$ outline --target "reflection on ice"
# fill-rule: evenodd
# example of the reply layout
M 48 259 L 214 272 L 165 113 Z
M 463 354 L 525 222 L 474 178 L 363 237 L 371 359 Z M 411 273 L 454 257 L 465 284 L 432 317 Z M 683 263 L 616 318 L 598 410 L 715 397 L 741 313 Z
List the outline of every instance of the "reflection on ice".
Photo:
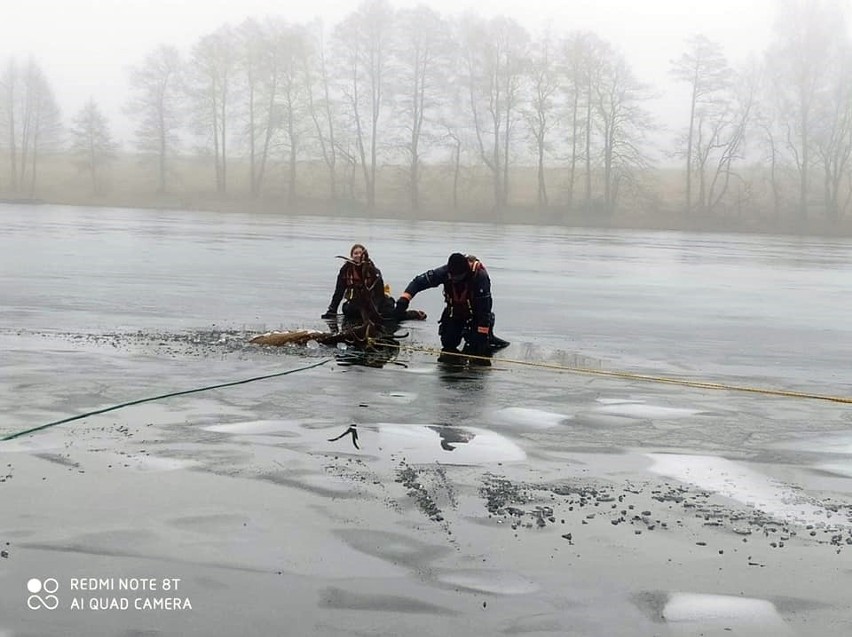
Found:
M 521 461 L 526 460 L 526 453 L 517 445 L 505 437 L 484 429 L 469 427 L 448 427 L 433 425 L 416 425 L 378 424 L 378 446 L 383 452 L 402 454 L 408 462 L 415 463 L 439 462 L 443 464 L 466 465 Z
M 498 423 L 540 429 L 553 427 L 564 424 L 573 416 L 531 408 L 511 407 L 502 409 L 496 412 L 493 417 L 495 422 Z
M 162 472 L 179 470 L 198 465 L 197 461 L 151 456 L 145 456 L 128 458 L 126 456 L 118 460 L 130 465 L 128 468 L 144 472 Z
M 6 441 L 0 441 L 0 453 L 35 453 L 53 450 L 64 447 L 64 443 L 60 443 L 54 438 L 47 436 L 37 436 L 33 437 L 23 437 Z
M 259 420 L 251 421 L 205 426 L 203 430 L 222 433 L 228 433 L 237 435 L 244 434 L 257 434 L 283 432 L 290 432 L 297 428 L 303 423 L 299 421 L 291 420 Z
M 378 394 L 377 398 L 383 402 L 404 404 L 413 402 L 417 398 L 418 394 L 410 392 L 400 391 L 386 391 Z
M 698 486 L 703 489 L 716 492 L 724 496 L 757 509 L 779 520 L 802 523 L 840 525 L 841 521 L 838 516 L 831 520 L 833 514 L 825 508 L 805 501 L 790 488 L 742 465 L 720 457 L 671 454 L 648 454 L 654 463 L 650 470 L 654 473 Z
M 846 434 L 834 435 L 793 440 L 783 442 L 773 445 L 775 448 L 820 453 L 843 454 L 852 455 L 852 435 Z
M 200 461 L 189 459 L 166 457 L 144 454 L 134 454 L 116 453 L 111 451 L 99 450 L 97 456 L 98 460 L 105 466 L 119 468 L 123 471 L 136 471 L 146 473 L 159 473 L 177 471 L 201 465 Z
M 676 408 L 644 404 L 637 401 L 628 402 L 628 401 L 621 402 L 609 401 L 608 403 L 593 409 L 593 412 L 632 418 L 647 419 L 672 419 L 688 417 L 701 413 L 699 410 L 684 408 Z
M 848 462 L 839 462 L 837 463 L 829 463 L 819 464 L 814 468 L 839 476 L 852 478 L 852 463 Z
M 539 589 L 538 585 L 524 577 L 512 572 L 487 570 L 454 570 L 438 575 L 437 579 L 441 582 L 466 589 L 488 593 L 506 595 L 520 595 L 534 592 Z
M 746 629 L 749 635 L 781 635 L 792 634 L 772 602 L 760 599 L 723 595 L 687 593 L 672 593 L 663 610 L 663 616 L 668 623 L 690 624 L 696 631 L 703 625 L 707 625 L 726 628 L 735 632 L 739 629 Z
M 827 454 L 838 456 L 852 456 L 852 436 L 846 433 L 816 437 L 808 437 L 795 440 L 788 440 L 773 445 L 774 448 L 803 452 Z M 852 478 L 852 459 L 841 457 L 828 462 L 822 462 L 814 465 L 814 468 L 838 476 Z

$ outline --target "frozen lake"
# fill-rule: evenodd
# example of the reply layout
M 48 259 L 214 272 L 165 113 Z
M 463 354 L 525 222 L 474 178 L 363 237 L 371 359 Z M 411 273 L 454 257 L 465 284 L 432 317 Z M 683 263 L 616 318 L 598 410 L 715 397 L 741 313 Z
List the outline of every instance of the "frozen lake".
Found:
M 62 584 L 81 574 L 116 577 L 151 572 L 192 582 L 195 597 L 208 603 L 195 625 L 175 613 L 152 624 L 174 635 L 238 630 L 239 615 L 210 609 L 284 589 L 301 633 L 371 631 L 363 609 L 379 612 L 389 633 L 575 631 L 581 635 L 691 634 L 689 630 L 746 626 L 746 634 L 777 634 L 783 622 L 852 625 L 838 573 L 850 563 L 839 547 L 852 543 L 852 417 L 847 404 L 569 373 L 508 362 L 461 374 L 438 368 L 432 354 L 405 351 L 383 368 L 328 364 L 288 376 L 130 407 L 2 443 L 0 457 L 10 473 L 0 489 L 16 513 L 0 526 L 0 542 L 12 539 L 8 591 L 47 564 Z M 268 329 L 321 328 L 340 260 L 353 242 L 365 243 L 397 296 L 414 275 L 443 263 L 453 250 L 476 254 L 491 272 L 498 334 L 513 343 L 498 358 L 552 365 L 571 365 L 726 384 L 852 396 L 852 241 L 742 235 L 714 235 L 160 211 L 0 205 L 0 435 L 147 396 L 228 382 L 308 365 L 335 351 L 243 347 L 250 335 Z M 36 626 L 41 635 L 142 629 L 145 617 L 68 614 Z M 436 348 L 441 293 L 430 289 L 413 300 L 430 318 L 411 325 L 407 345 Z M 253 616 L 266 631 L 280 626 L 273 600 Z M 361 448 L 330 440 L 352 423 L 359 424 Z M 569 579 L 555 552 L 576 543 L 578 552 Z M 806 587 L 788 576 L 794 559 L 810 568 Z M 784 524 L 785 552 L 762 529 Z M 503 596 L 484 621 L 482 594 Z M 13 604 L 6 635 L 28 611 Z M 695 552 L 697 539 L 727 570 Z M 706 497 L 719 499 L 691 524 Z M 643 518 L 620 512 L 632 499 Z M 95 511 L 79 506 L 95 491 Z M 755 534 L 740 555 L 741 533 Z M 341 557 L 339 565 L 321 558 L 325 551 Z M 660 570 L 660 564 L 684 564 L 680 571 Z M 580 600 L 571 612 L 564 610 L 564 599 Z
M 217 329 L 325 328 L 319 318 L 330 297 L 339 260 L 353 241 L 365 243 L 397 296 L 415 274 L 443 263 L 452 250 L 477 254 L 492 275 L 498 333 L 514 343 L 504 357 L 598 365 L 608 369 L 675 375 L 691 379 L 846 395 L 852 394 L 848 361 L 852 359 L 852 241 L 737 235 L 696 235 L 488 225 L 301 218 L 168 211 L 2 206 L 0 244 L 0 330 L 77 333 L 161 330 L 176 332 Z M 439 290 L 423 292 L 413 304 L 429 312 L 430 321 L 412 326 L 412 342 L 427 346 L 438 345 L 435 322 L 443 302 Z M 730 407 L 731 395 L 718 394 L 719 407 Z M 562 378 L 563 383 L 577 384 L 577 378 Z

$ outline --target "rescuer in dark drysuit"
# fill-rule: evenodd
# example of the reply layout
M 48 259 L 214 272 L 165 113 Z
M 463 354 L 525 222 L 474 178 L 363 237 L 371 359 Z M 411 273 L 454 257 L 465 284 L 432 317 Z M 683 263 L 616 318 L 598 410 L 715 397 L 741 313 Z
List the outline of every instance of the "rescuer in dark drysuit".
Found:
M 407 310 L 410 301 L 418 292 L 443 285 L 446 306 L 440 320 L 439 332 L 443 352 L 438 359 L 443 362 L 463 362 L 460 355 L 465 354 L 475 357 L 470 359 L 471 364 L 490 365 L 488 359 L 495 350 L 508 346 L 508 342 L 493 336 L 495 317 L 492 311 L 491 281 L 485 266 L 475 256 L 452 253 L 446 264 L 416 276 L 409 284 L 396 302 L 396 312 L 398 316 Z M 459 352 L 458 347 L 463 339 L 465 343 L 463 352 Z

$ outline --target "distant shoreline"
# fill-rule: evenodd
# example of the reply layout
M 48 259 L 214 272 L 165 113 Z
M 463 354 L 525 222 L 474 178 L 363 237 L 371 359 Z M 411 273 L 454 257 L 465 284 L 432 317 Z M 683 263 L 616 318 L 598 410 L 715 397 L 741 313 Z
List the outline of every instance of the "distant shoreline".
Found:
M 481 211 L 463 211 L 456 217 L 442 211 L 426 210 L 416 217 L 410 213 L 394 214 L 391 210 L 379 209 L 370 213 L 354 203 L 342 202 L 335 204 L 326 201 L 304 200 L 290 208 L 278 199 L 267 199 L 191 197 L 176 194 L 138 199 L 112 196 L 94 199 L 0 197 L 0 205 L 49 205 L 82 207 L 125 208 L 144 210 L 166 210 L 226 213 L 247 213 L 273 215 L 409 221 L 432 221 L 464 223 L 489 223 L 501 225 L 552 226 L 558 227 L 648 231 L 707 233 L 758 234 L 786 236 L 852 238 L 852 220 L 843 219 L 833 223 L 818 218 L 802 223 L 789 219 L 771 219 L 693 215 L 688 217 L 665 212 L 655 214 L 631 212 L 607 216 L 599 214 L 570 213 L 564 214 L 557 208 L 542 210 L 514 208 L 504 211 L 501 219 L 493 218 L 493 213 Z

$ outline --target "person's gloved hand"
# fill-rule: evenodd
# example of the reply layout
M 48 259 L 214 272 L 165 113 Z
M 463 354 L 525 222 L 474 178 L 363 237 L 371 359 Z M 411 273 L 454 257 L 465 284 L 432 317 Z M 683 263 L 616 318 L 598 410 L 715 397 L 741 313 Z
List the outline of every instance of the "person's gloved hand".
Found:
M 409 305 L 409 300 L 406 296 L 401 296 L 396 302 L 395 306 L 394 311 L 395 316 L 399 319 L 404 317 Z
M 325 313 L 321 315 L 322 320 L 323 319 L 334 319 L 338 316 L 337 315 L 336 311 L 332 311 L 331 309 L 328 309 Z

